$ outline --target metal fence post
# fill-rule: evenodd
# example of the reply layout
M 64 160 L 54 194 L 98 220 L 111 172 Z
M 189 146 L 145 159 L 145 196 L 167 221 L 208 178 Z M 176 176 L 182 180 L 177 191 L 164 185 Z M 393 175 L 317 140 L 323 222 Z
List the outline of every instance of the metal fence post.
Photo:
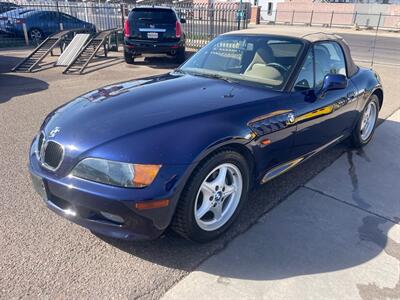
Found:
M 209 9 L 210 23 L 210 33 L 211 37 L 214 37 L 215 32 L 214 13 L 214 7 L 211 7 L 210 11 Z
M 24 36 L 25 40 L 26 46 L 29 46 L 29 40 L 26 24 L 24 23 L 22 24 Z
M 242 7 L 241 6 L 242 0 L 239 4 L 239 9 L 238 9 L 236 14 L 237 14 L 238 23 L 237 26 L 237 30 L 240 30 L 241 22 L 241 11 Z
M 377 32 L 379 30 L 380 20 L 381 22 L 382 13 L 380 13 L 379 16 L 376 30 Z
M 87 2 L 85 2 L 83 3 L 84 9 L 84 13 L 86 23 L 87 22 L 89 22 L 88 15 Z
M 292 15 L 291 21 L 291 25 L 293 25 L 294 20 L 295 10 L 293 10 Z
M 357 24 L 356 23 L 357 17 L 357 10 L 354 15 L 353 21 L 353 25 Z
M 125 18 L 125 8 L 123 3 L 120 4 L 121 16 L 122 24 L 122 28 L 124 28 Z
M 333 18 L 334 14 L 334 10 L 333 12 L 332 10 L 331 15 L 329 27 L 331 28 L 332 26 Z

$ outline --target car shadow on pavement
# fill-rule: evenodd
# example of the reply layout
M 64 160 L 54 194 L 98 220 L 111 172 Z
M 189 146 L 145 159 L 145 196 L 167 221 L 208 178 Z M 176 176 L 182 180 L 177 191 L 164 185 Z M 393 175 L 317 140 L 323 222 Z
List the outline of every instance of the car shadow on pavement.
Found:
M 139 58 L 135 60 L 134 64 L 130 65 L 127 65 L 132 68 L 136 66 L 144 66 L 155 69 L 173 69 L 179 66 L 179 65 L 173 58 L 165 57 L 146 57 L 142 58 Z
M 142 57 L 144 58 L 139 58 L 135 60 L 135 63 L 131 66 L 133 67 L 136 65 L 141 66 L 145 66 L 156 69 L 172 69 L 176 68 L 180 66 L 180 63 L 177 63 L 173 57 Z M 195 53 L 194 51 L 186 51 L 186 59 L 187 59 Z
M 0 104 L 4 103 L 10 100 L 14 97 L 35 93 L 43 90 L 48 89 L 48 83 L 44 81 L 35 78 L 27 77 L 17 74 L 0 74 Z
M 19 63 L 22 59 L 21 57 L 11 56 L 0 55 L 0 74 L 5 73 L 11 72 L 11 69 Z
M 99 237 L 106 242 L 130 254 L 155 263 L 169 267 L 190 271 L 201 263 L 206 258 L 222 249 L 235 237 L 246 231 L 250 227 L 263 215 L 279 204 L 284 199 L 326 167 L 330 165 L 334 160 L 349 149 L 347 143 L 344 142 L 311 159 L 303 164 L 265 185 L 260 186 L 251 192 L 248 200 L 239 217 L 230 230 L 218 239 L 206 244 L 199 244 L 187 241 L 177 235 L 170 230 L 158 240 L 141 242 L 130 242 L 102 237 Z M 311 270 L 315 272 L 345 268 L 360 264 L 372 258 L 383 250 L 378 248 L 374 253 L 370 253 L 366 256 L 359 256 L 350 252 L 344 252 L 338 256 L 334 256 L 329 248 L 329 239 L 327 235 L 324 247 L 314 254 L 322 259 L 314 260 L 315 264 L 310 262 L 309 267 L 303 270 Z M 285 244 L 285 237 L 277 235 L 275 240 L 265 240 L 266 245 L 270 244 L 272 250 L 274 244 Z M 257 274 L 262 277 L 272 279 L 279 275 L 274 273 Z M 234 272 L 230 274 L 220 274 L 224 276 L 242 277 L 241 273 Z M 289 272 L 284 276 L 296 276 L 300 269 Z M 310 249 L 317 241 L 310 237 L 309 244 Z M 267 263 L 274 264 L 280 264 L 276 257 Z M 224 270 L 208 270 L 212 273 L 224 273 Z M 242 251 L 246 253 L 246 244 Z M 273 250 L 279 252 L 278 248 Z
M 10 74 L 12 68 L 20 62 L 21 58 L 13 56 L 8 56 L 0 55 L 0 96 L 0 104 L 4 103 L 15 97 L 22 95 L 29 94 L 41 91 L 47 89 L 49 85 L 45 82 L 41 80 L 35 78 L 27 77 L 17 73 Z

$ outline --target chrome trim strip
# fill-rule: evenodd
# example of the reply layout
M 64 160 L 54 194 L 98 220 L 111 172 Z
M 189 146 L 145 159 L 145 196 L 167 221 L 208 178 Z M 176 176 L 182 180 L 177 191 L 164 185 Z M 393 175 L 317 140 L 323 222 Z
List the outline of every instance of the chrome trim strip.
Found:
M 41 163 L 41 151 L 46 140 L 44 131 L 43 130 L 39 132 L 36 137 L 36 146 L 35 153 L 37 158 Z M 39 148 L 40 136 L 43 135 L 43 138 L 40 149 L 41 149 L 39 152 Z
M 155 32 L 159 33 L 158 32 L 162 33 L 166 32 L 166 29 L 154 28 L 139 28 L 139 32 Z

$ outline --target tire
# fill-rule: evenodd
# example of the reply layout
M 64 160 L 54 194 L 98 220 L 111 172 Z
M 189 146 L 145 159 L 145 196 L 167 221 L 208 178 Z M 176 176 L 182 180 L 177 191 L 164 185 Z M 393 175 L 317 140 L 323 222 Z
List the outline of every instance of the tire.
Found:
M 175 59 L 178 64 L 182 64 L 186 59 L 185 50 L 185 48 L 182 48 L 177 51 Z
M 40 29 L 36 28 L 31 28 L 28 33 L 29 37 L 30 40 L 36 43 L 40 43 L 44 38 L 44 34 Z
M 237 152 L 230 150 L 222 150 L 212 155 L 199 165 L 195 170 L 188 181 L 182 193 L 174 216 L 172 222 L 172 229 L 185 238 L 197 242 L 205 242 L 210 241 L 216 238 L 226 231 L 236 219 L 247 197 L 249 186 L 249 169 L 246 159 Z M 220 218 L 218 218 L 216 213 L 220 210 Z M 223 175 L 226 167 L 226 176 Z
M 369 143 L 373 136 L 376 127 L 380 106 L 379 100 L 377 95 L 373 94 L 368 101 L 361 113 L 360 118 L 352 133 L 351 138 L 351 142 L 354 148 L 360 148 L 364 146 Z M 366 120 L 368 117 L 369 114 L 370 119 Z M 370 110 L 368 114 L 369 108 Z
M 129 64 L 134 64 L 134 57 L 130 54 L 124 51 L 124 58 L 126 63 Z

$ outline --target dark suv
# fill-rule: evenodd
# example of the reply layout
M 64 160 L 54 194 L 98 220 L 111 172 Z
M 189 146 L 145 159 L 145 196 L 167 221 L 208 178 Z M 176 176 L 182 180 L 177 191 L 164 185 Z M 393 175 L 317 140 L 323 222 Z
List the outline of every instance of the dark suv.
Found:
M 182 23 L 186 23 L 184 19 L 179 19 L 176 12 L 172 8 L 156 7 L 137 7 L 132 9 L 124 25 L 124 53 L 125 61 L 129 64 L 134 63 L 135 57 L 142 55 L 148 55 L 161 54 L 175 57 L 178 63 L 185 61 L 185 35 L 182 28 Z

